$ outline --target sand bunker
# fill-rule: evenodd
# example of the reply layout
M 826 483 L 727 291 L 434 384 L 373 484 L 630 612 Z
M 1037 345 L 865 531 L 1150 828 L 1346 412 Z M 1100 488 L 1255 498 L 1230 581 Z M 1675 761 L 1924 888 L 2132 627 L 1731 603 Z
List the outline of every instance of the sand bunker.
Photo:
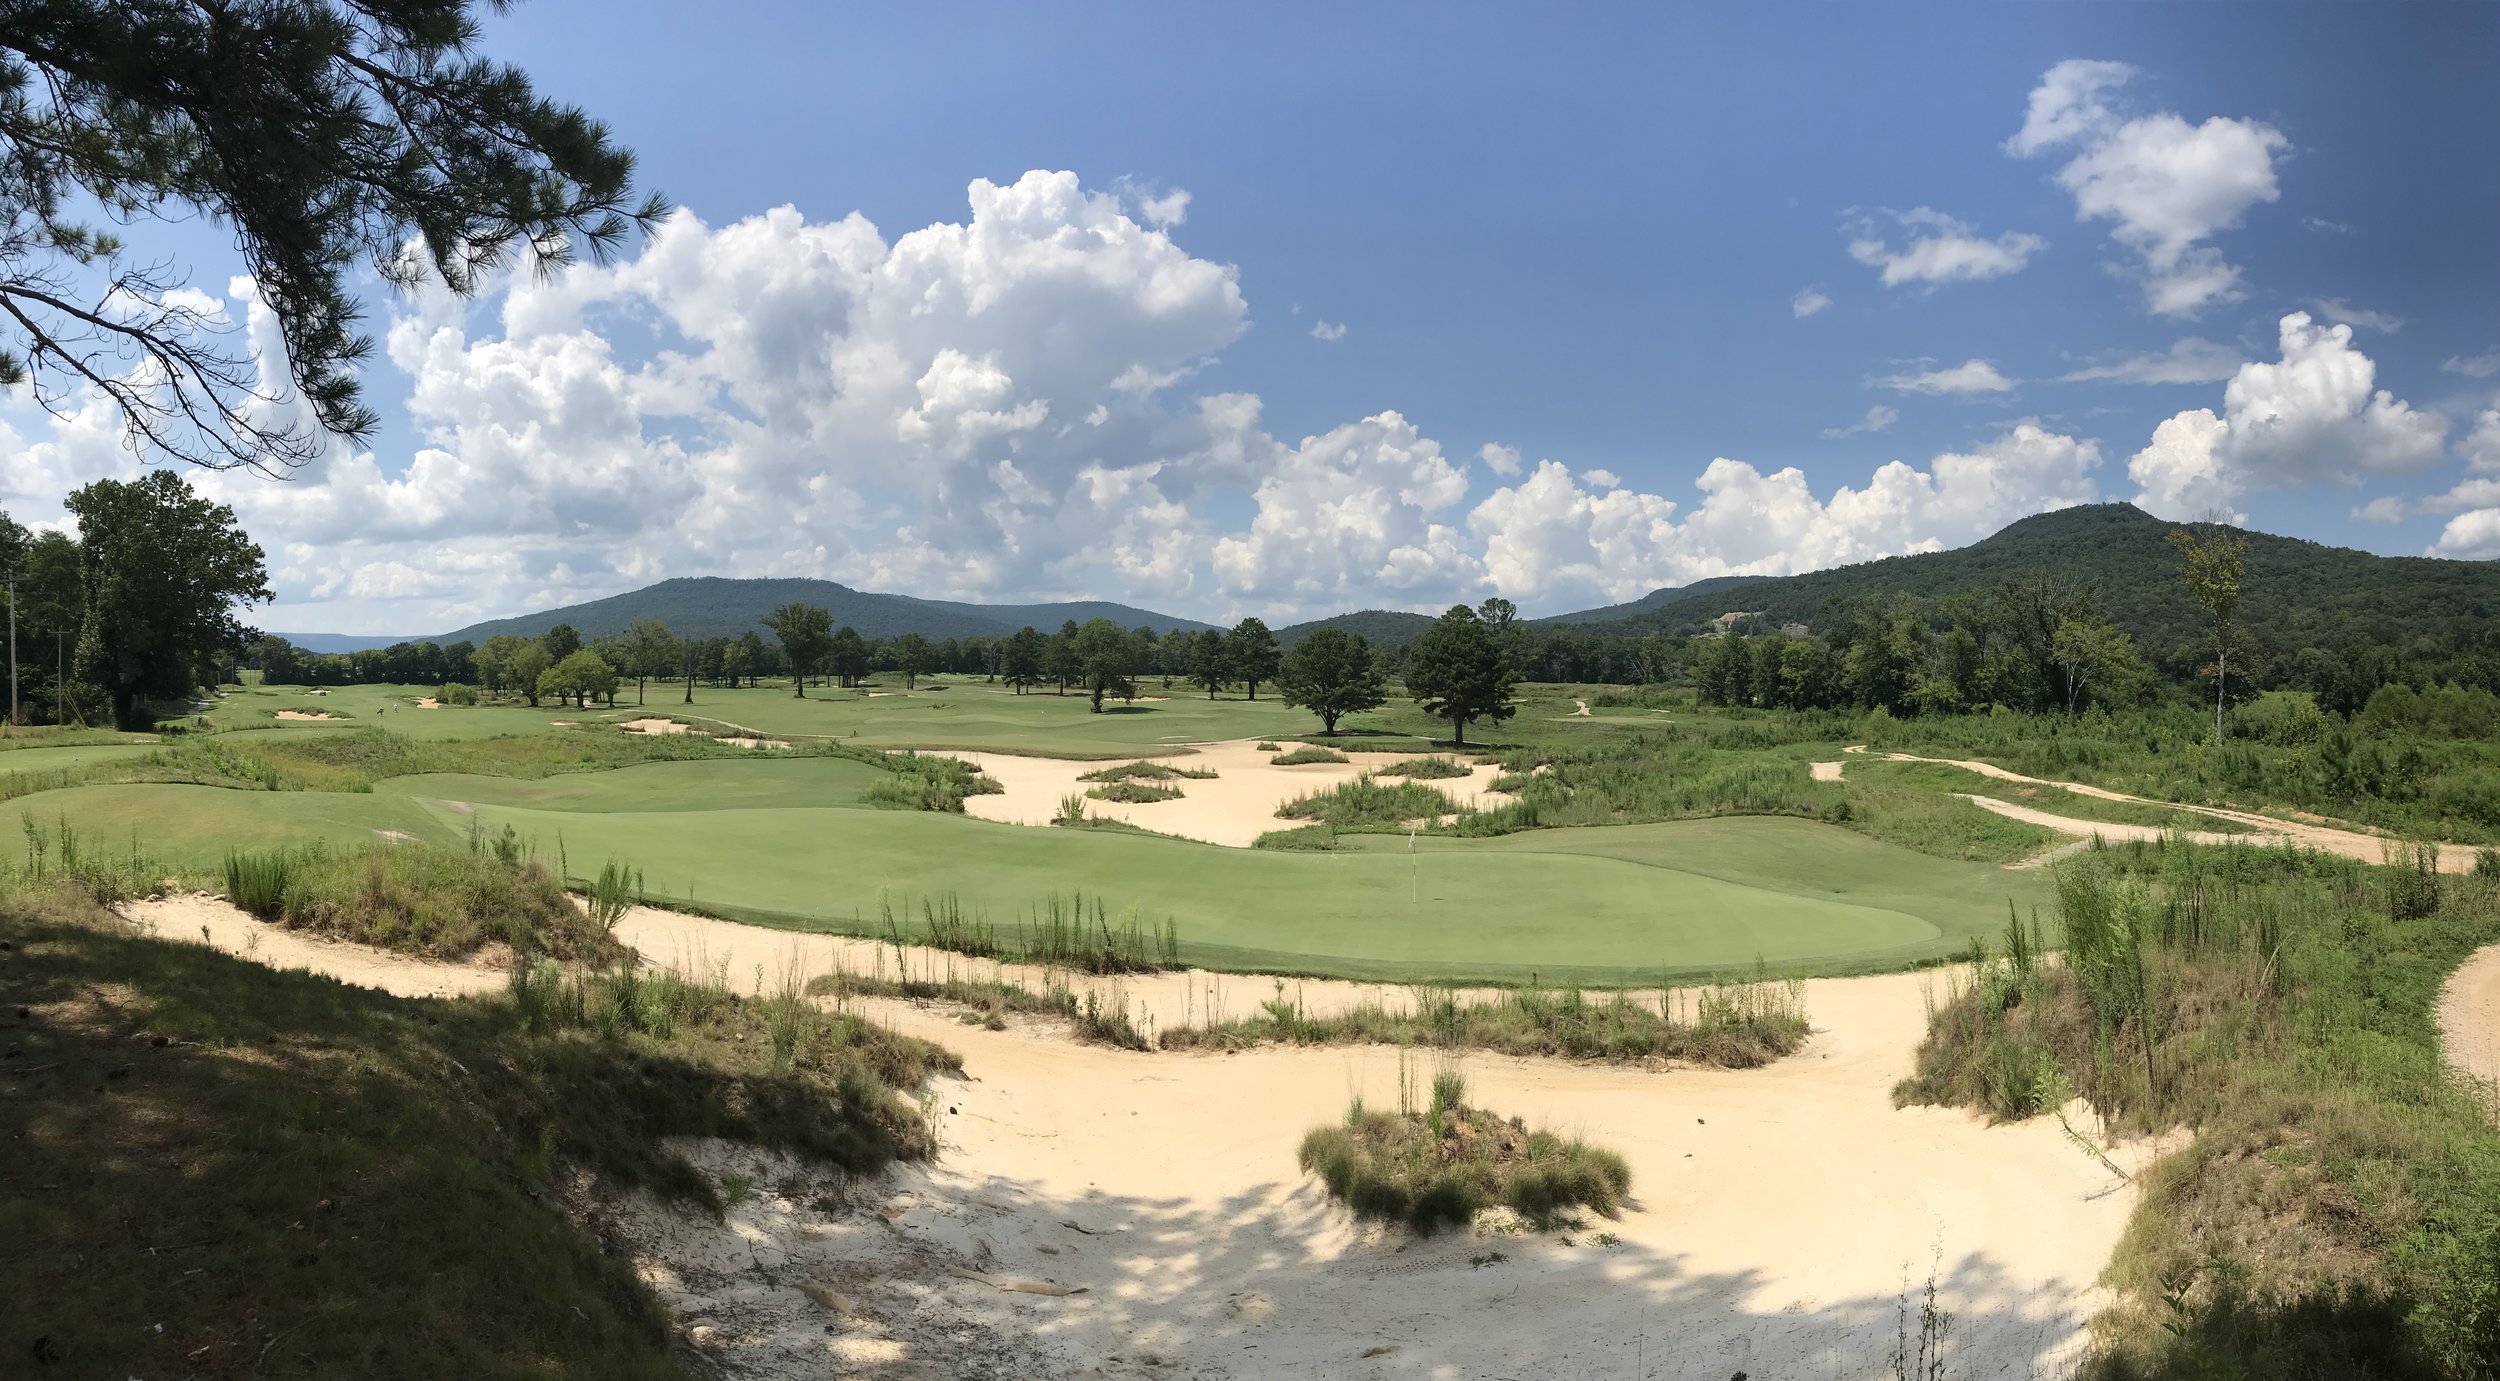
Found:
M 196 937 L 210 947 L 282 970 L 303 970 L 324 974 L 355 985 L 409 997 L 446 997 L 491 991 L 507 986 L 507 972 L 486 964 L 419 960 L 356 944 L 326 940 L 262 922 L 215 895 L 179 894 L 162 898 L 133 900 L 115 908 L 125 919 L 167 940 L 188 941 Z
M 624 722 L 621 727 L 627 732 L 649 735 L 679 735 L 693 732 L 692 727 L 674 720 L 656 717 L 645 717 Z
M 2187 839 L 2205 844 L 2250 843 L 2311 848 L 2373 863 L 2386 862 L 2400 842 L 2353 828 L 2340 828 L 2307 823 L 2314 815 L 2296 821 L 2233 809 L 2156 800 L 2086 784 L 2031 777 L 1982 761 L 1938 759 L 1899 753 L 1874 754 L 1891 761 L 1940 763 L 2008 782 L 2055 787 L 2106 800 L 2150 805 L 2242 823 L 2256 834 L 2187 833 Z M 2075 835 L 2098 835 L 2107 840 L 2154 839 L 2172 833 L 2156 826 L 2116 824 L 2076 819 L 1973 794 L 1971 801 L 2005 816 Z M 2443 872 L 2473 872 L 2480 850 L 2471 845 L 2440 844 L 2437 868 Z M 1866 745 L 1850 745 L 1843 752 L 1868 753 Z
M 1351 761 L 1279 767 L 1269 761 L 1277 753 L 1256 748 L 1257 739 L 1198 745 L 1195 752 L 1168 759 L 1174 767 L 1217 771 L 1215 779 L 1175 779 L 1168 783 L 1185 793 L 1179 799 L 1142 804 L 1087 799 L 1088 814 L 1113 817 L 1155 832 L 1244 848 L 1264 833 L 1302 823 L 1275 817 L 1276 808 L 1298 797 L 1328 789 L 1417 754 L 1368 752 L 1323 740 L 1306 741 L 1347 752 Z M 1005 787 L 1004 793 L 971 797 L 964 802 L 966 814 L 1002 822 L 1047 826 L 1057 814 L 1062 800 L 1096 785 L 1080 778 L 1116 762 L 1078 761 L 978 752 L 954 752 Z M 1468 777 L 1428 781 L 1460 805 L 1489 806 L 1509 799 L 1489 786 L 1503 769 L 1491 764 L 1476 766 Z M 1302 740 L 1265 740 L 1291 748 Z
M 719 737 L 716 741 L 725 744 L 753 749 L 787 749 L 792 745 L 786 740 L 770 739 L 747 736 Z
M 292 710 L 282 710 L 275 713 L 275 719 L 290 721 L 333 721 L 342 717 L 328 712 L 308 712 Z
M 1811 779 L 1820 782 L 1835 782 L 1843 780 L 1844 763 L 1838 761 L 1810 763 Z
M 2475 952 L 2451 977 L 2443 989 L 2438 1015 L 2448 1061 L 2486 1088 L 2500 1094 L 2500 946 L 2489 946 Z
M 1399 1053 L 1383 1048 L 1264 1048 L 1237 1055 L 1140 1054 L 1072 1044 L 1048 1028 L 969 1029 L 941 1007 L 859 1001 L 865 1016 L 959 1050 L 968 1078 L 936 1080 L 928 1105 L 944 1146 L 939 1162 L 856 1181 L 792 1159 L 715 1141 L 678 1143 L 715 1180 L 744 1175 L 757 1191 L 725 1220 L 576 1183 L 566 1197 L 623 1245 L 697 1347 L 735 1374 L 1021 1375 L 1370 1376 L 1647 1375 L 1658 1360 L 1695 1376 L 1877 1375 L 1892 1343 L 1900 1289 L 1935 1267 L 1960 1369 L 1974 1375 L 2054 1375 L 2080 1345 L 2098 1274 L 2133 1207 L 2133 1189 L 2066 1141 L 2051 1119 L 1992 1129 L 1967 1113 L 1890 1106 L 1945 974 L 1811 981 L 1805 994 L 1818 1033 L 1805 1052 L 1763 1070 L 1643 1069 L 1471 1055 L 1464 1062 L 1473 1101 L 1615 1146 L 1632 1164 L 1634 1197 L 1624 1216 L 1545 1235 L 1482 1229 L 1423 1241 L 1356 1224 L 1292 1164 L 1303 1131 L 1340 1115 L 1350 1094 L 1394 1103 Z M 495 971 L 405 960 L 275 932 L 212 897 L 132 904 L 130 915 L 175 937 L 206 927 L 220 947 L 404 992 L 423 974 L 442 991 L 477 991 L 503 981 Z M 638 908 L 618 928 L 650 960 L 686 959 L 745 988 L 881 948 Z M 1334 1005 L 1364 985 L 1295 984 L 1308 1005 Z M 905 950 L 915 970 L 961 958 Z M 2136 1143 L 2113 1157 L 2133 1169 L 2151 1153 Z
M 414 708 L 428 710 L 441 708 L 440 702 L 437 697 L 429 696 L 425 697 L 418 697 L 414 702 Z

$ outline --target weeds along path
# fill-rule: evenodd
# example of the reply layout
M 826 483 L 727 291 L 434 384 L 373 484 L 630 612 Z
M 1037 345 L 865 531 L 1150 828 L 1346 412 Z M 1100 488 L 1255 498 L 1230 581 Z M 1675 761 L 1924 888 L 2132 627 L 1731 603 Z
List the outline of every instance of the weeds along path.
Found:
M 967 1028 L 948 1009 L 852 999 L 854 1011 L 961 1052 L 967 1078 L 939 1080 L 926 1105 L 944 1146 L 939 1162 L 845 1185 L 800 1165 L 713 1141 L 686 1148 L 716 1180 L 741 1185 L 724 1222 L 630 1197 L 597 1206 L 693 1339 L 734 1376 L 805 1375 L 846 1364 L 897 1376 L 942 1376 L 1008 1340 L 1040 1350 L 1007 1369 L 1018 1375 L 1344 1376 L 1644 1375 L 1660 1361 L 1695 1375 L 1876 1375 L 1893 1345 L 1904 1284 L 1935 1276 L 1960 1361 L 1973 1375 L 2055 1374 L 2080 1344 L 2102 1270 L 2134 1204 L 2134 1189 L 2066 1141 L 2051 1119 L 1992 1129 L 1963 1111 L 1890 1105 L 1948 975 L 1931 972 L 1807 983 L 1817 1035 L 1804 1052 L 1762 1070 L 1646 1069 L 1470 1055 L 1463 1062 L 1472 1104 L 1579 1134 L 1624 1153 L 1634 1172 L 1629 1211 L 1546 1234 L 1482 1230 L 1422 1240 L 1357 1226 L 1294 1166 L 1304 1132 L 1342 1117 L 1350 1096 L 1395 1107 L 1402 1079 L 1430 1080 L 1431 1060 L 1380 1047 L 1265 1047 L 1233 1055 L 1142 1054 L 1071 1043 L 1043 1025 Z M 747 990 L 776 988 L 842 966 L 895 973 L 894 948 L 637 909 L 618 928 L 650 961 L 702 967 Z M 1124 997 L 1159 1014 L 1205 1013 L 1211 974 L 1126 981 Z M 339 973 L 390 975 L 334 945 L 281 953 L 266 932 L 244 952 Z M 1286 989 L 1310 1010 L 1399 997 L 1403 989 L 1309 981 Z M 1275 995 L 1273 981 L 1235 979 L 1226 1006 Z M 950 957 L 904 951 L 916 972 Z
M 2452 975 L 2444 987 L 2438 1013 L 2445 1051 L 2450 1062 L 2484 1087 L 2500 1094 L 2500 944 L 2479 949 Z
M 2202 844 L 2289 844 L 2376 863 L 2386 862 L 2391 849 L 2402 847 L 2400 841 L 2359 830 L 2287 820 L 2252 812 L 2147 798 L 2090 785 L 2023 775 L 1985 761 L 1942 759 L 1890 752 L 1870 755 L 1893 761 L 1941 764 L 2012 783 L 2053 787 L 2105 800 L 2155 806 L 2237 822 L 2253 829 L 2258 835 L 2190 833 L 2189 839 Z M 2076 835 L 2098 835 L 2112 840 L 2161 838 L 2167 832 L 2155 826 L 2115 824 L 2070 818 L 1974 794 L 1967 799 L 1999 814 Z M 2465 873 L 2475 869 L 2478 850 L 2474 845 L 2438 844 L 2439 871 Z M 1844 753 L 1868 754 L 1867 744 L 1845 746 Z M 1832 776 L 1825 780 L 1840 780 L 1837 765 Z

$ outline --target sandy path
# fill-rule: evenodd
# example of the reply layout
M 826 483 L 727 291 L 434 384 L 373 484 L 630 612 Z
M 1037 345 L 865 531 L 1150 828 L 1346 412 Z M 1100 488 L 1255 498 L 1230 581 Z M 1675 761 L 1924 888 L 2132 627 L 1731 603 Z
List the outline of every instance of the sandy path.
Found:
M 401 956 L 367 946 L 324 939 L 261 922 L 217 896 L 196 893 L 129 901 L 116 909 L 129 921 L 165 939 L 187 941 L 197 937 L 212 948 L 283 970 L 302 970 L 324 974 L 348 983 L 408 997 L 450 997 L 505 988 L 508 978 L 505 970 L 485 964 L 428 961 Z
M 1167 759 L 1172 767 L 1216 770 L 1214 779 L 1176 778 L 1167 783 L 1185 793 L 1180 799 L 1142 804 L 1087 799 L 1087 813 L 1119 819 L 1149 830 L 1228 846 L 1247 847 L 1264 833 L 1302 823 L 1276 818 L 1277 807 L 1306 794 L 1323 791 L 1417 754 L 1348 751 L 1349 762 L 1276 766 L 1269 761 L 1277 753 L 1258 749 L 1256 739 L 1194 745 L 1196 752 Z M 1005 793 L 970 797 L 964 804 L 966 814 L 1001 822 L 1045 826 L 1057 815 L 1062 799 L 1097 785 L 1079 780 L 1084 774 L 1117 765 L 1117 761 L 1078 761 L 996 753 L 951 751 L 1001 784 Z M 1477 765 L 1469 777 L 1429 781 L 1460 805 L 1493 805 L 1508 798 L 1489 789 L 1503 770 L 1496 764 Z M 1269 740 L 1290 749 L 1301 740 Z M 1154 759 L 1166 749 L 1141 754 L 1139 760 Z
M 2289 820 L 2251 812 L 2157 800 L 2090 785 L 2027 776 L 1982 761 L 1939 759 L 1899 753 L 1875 754 L 1891 761 L 1936 763 L 2015 783 L 2056 787 L 2101 799 L 2150 805 L 2240 822 L 2271 839 L 2237 835 L 2189 834 L 2197 842 L 2287 843 L 2375 863 L 2385 862 L 2399 841 L 2354 829 Z M 2098 833 L 2108 839 L 2154 838 L 2166 833 L 2157 827 L 2116 825 L 2070 819 L 1973 795 L 1973 801 L 1999 813 L 2070 833 Z M 2471 845 L 2439 844 L 2438 870 L 2459 873 L 2474 871 L 2479 850 Z M 1850 745 L 1843 752 L 1867 753 L 1867 745 Z
M 1351 1093 L 1395 1105 L 1398 1052 L 1376 1048 L 1266 1048 L 1234 1056 L 1142 1055 L 1072 1044 L 1035 1026 L 990 1033 L 902 1002 L 857 1003 L 868 1016 L 959 1050 L 969 1077 L 933 1089 L 941 1161 L 850 1184 L 754 1149 L 693 1142 L 687 1149 L 714 1175 L 749 1174 L 760 1189 L 722 1222 L 630 1197 L 600 1205 L 694 1340 L 739 1375 L 800 1377 L 876 1367 L 878 1376 L 1505 1377 L 1526 1375 L 1879 1376 L 1902 1283 L 1936 1269 L 1966 1375 L 2052 1373 L 2080 1344 L 2097 1277 L 2132 1207 L 2133 1191 L 2065 1142 L 2052 1121 L 1992 1129 L 1960 1111 L 1891 1108 L 1887 1090 L 1908 1069 L 1937 973 L 1809 982 L 1816 1037 L 1805 1053 L 1760 1071 L 1646 1070 L 1481 1056 L 1465 1059 L 1471 1102 L 1598 1139 L 1632 1163 L 1635 1202 L 1621 1218 L 1551 1235 L 1448 1234 L 1424 1242 L 1353 1225 L 1292 1164 L 1303 1131 L 1340 1115 Z M 134 905 L 132 914 L 175 935 L 204 924 L 249 956 L 397 987 L 425 969 L 447 990 L 501 981 L 494 973 L 389 958 L 276 933 L 209 897 Z M 619 931 L 654 960 L 701 956 L 742 988 L 857 951 L 806 938 L 642 908 Z M 1311 1005 L 1350 1000 L 1363 984 L 1302 984 Z M 1024 1280 L 1084 1292 L 1066 1296 L 1002 1291 L 994 1282 Z
M 2444 987 L 2438 1012 L 2446 1054 L 2451 1063 L 2488 1089 L 2500 1094 L 2500 944 L 2479 949 L 2452 975 Z
M 2101 838 L 2112 842 L 2154 841 L 2173 836 L 2173 831 L 2153 825 L 2093 821 L 2060 815 L 1987 796 L 1966 795 L 1972 803 L 2004 817 L 2041 826 L 2073 836 Z M 2255 834 L 2200 831 L 2174 832 L 2197 845 L 2251 844 L 2280 845 L 2294 842 L 2287 831 L 2267 831 Z

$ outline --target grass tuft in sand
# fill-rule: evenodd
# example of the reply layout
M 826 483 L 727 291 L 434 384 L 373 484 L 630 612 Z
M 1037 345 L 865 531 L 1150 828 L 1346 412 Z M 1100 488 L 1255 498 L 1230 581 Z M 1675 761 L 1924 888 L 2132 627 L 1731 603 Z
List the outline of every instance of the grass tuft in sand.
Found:
M 1288 752 L 1283 752 L 1269 759 L 1272 765 L 1287 766 L 1327 763 L 1341 764 L 1350 761 L 1345 755 L 1332 749 L 1304 744 Z
M 1398 762 L 1378 769 L 1376 775 L 1386 777 L 1401 777 L 1414 780 L 1467 778 L 1472 775 L 1473 768 L 1450 757 L 1442 755 L 1430 755 Z
M 1355 1099 L 1341 1125 L 1316 1128 L 1302 1142 L 1298 1161 L 1359 1217 L 1399 1222 L 1422 1234 L 1471 1225 L 1479 1212 L 1505 1206 L 1541 1229 L 1572 1208 L 1584 1207 L 1612 1217 L 1630 1188 L 1630 1171 L 1620 1154 L 1466 1106 L 1464 1076 L 1445 1068 L 1433 1078 L 1428 1101 L 1422 1109 L 1375 1113 Z
M 517 953 L 606 962 L 623 953 L 604 926 L 573 905 L 560 878 L 540 860 L 514 856 L 502 848 L 451 849 L 420 842 L 404 842 L 341 850 L 321 844 L 229 855 L 225 871 L 228 896 L 240 909 L 288 928 L 433 958 L 461 958 L 491 944 L 503 944 Z

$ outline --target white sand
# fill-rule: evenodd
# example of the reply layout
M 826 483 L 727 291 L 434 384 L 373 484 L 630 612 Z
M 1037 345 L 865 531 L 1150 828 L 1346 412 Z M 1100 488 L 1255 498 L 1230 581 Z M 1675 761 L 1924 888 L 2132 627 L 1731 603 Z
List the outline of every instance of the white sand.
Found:
M 325 721 L 338 720 L 340 716 L 326 712 L 307 712 L 292 710 L 282 710 L 275 713 L 275 719 L 290 721 Z
M 1823 782 L 1835 782 L 1843 780 L 1844 763 L 1839 761 L 1810 763 L 1810 772 L 1812 780 Z
M 441 707 L 438 697 L 417 697 L 414 703 L 415 708 L 427 710 L 437 709 Z
M 1005 793 L 966 798 L 965 812 L 978 818 L 1046 827 L 1057 814 L 1062 799 L 1100 784 L 1079 780 L 1084 774 L 1135 760 L 1166 760 L 1176 768 L 1216 770 L 1215 779 L 1174 778 L 1157 784 L 1177 787 L 1185 794 L 1177 800 L 1130 804 L 1088 798 L 1087 813 L 1120 819 L 1151 831 L 1244 848 L 1264 833 L 1306 822 L 1278 819 L 1275 810 L 1300 796 L 1328 789 L 1418 754 L 1350 751 L 1347 764 L 1315 763 L 1280 768 L 1269 761 L 1276 753 L 1257 749 L 1259 739 L 1196 745 L 1196 752 L 1163 759 L 1150 752 L 1135 759 L 1080 761 L 983 752 L 953 752 L 1002 785 Z M 1490 764 L 1476 766 L 1469 777 L 1428 781 L 1458 805 L 1484 806 L 1509 799 L 1489 788 L 1502 769 Z M 1345 751 L 1344 745 L 1315 740 L 1264 740 L 1279 743 L 1288 751 L 1304 741 Z
M 738 1375 L 1018 1375 L 1249 1377 L 1878 1376 L 1893 1335 L 1899 1290 L 1938 1263 L 1943 1306 L 1956 1312 L 1956 1370 L 1974 1376 L 2053 1374 L 2079 1344 L 2099 1273 L 2133 1205 L 2133 1190 L 2065 1141 L 2052 1120 L 1994 1129 L 1961 1112 L 1889 1105 L 1944 976 L 1930 973 L 1808 983 L 1817 1035 L 1804 1053 L 1763 1070 L 1643 1069 L 1480 1056 L 1465 1060 L 1472 1102 L 1616 1147 L 1634 1170 L 1632 1207 L 1563 1235 L 1450 1234 L 1424 1241 L 1356 1224 L 1292 1164 L 1303 1131 L 1340 1115 L 1351 1092 L 1394 1106 L 1398 1053 L 1380 1048 L 1266 1048 L 1238 1055 L 1144 1055 L 1072 1044 L 1038 1027 L 990 1033 L 907 1003 L 862 1002 L 863 1014 L 960 1051 L 968 1076 L 932 1088 L 942 1159 L 859 1182 L 740 1146 L 686 1142 L 699 1167 L 760 1186 L 724 1223 L 635 1196 L 571 1195 L 620 1238 L 696 1344 Z M 281 954 L 275 933 L 211 898 L 133 906 L 172 935 L 205 922 L 268 963 L 301 964 L 399 990 L 414 968 L 466 992 L 502 981 L 493 971 L 413 963 L 328 944 Z M 637 908 L 619 932 L 653 958 L 701 953 L 744 988 L 827 941 Z M 1299 984 L 1315 1007 L 1355 985 Z M 2150 1153 L 2136 1144 L 2115 1153 L 2129 1167 Z
M 749 736 L 729 736 L 717 738 L 717 742 L 752 749 L 787 749 L 792 745 L 785 740 L 760 738 Z
M 621 727 L 627 732 L 649 735 L 678 735 L 692 732 L 691 726 L 671 719 L 655 717 L 644 717 L 624 722 Z
M 2500 944 L 2479 949 L 2454 973 L 2443 988 L 2438 1014 L 2448 1061 L 2495 1094 L 2500 1094 Z M 2495 1102 L 2495 1111 L 2500 1111 L 2500 1101 Z
M 2190 832 L 2186 837 L 2200 843 L 2291 844 L 2375 863 L 2388 862 L 2401 842 L 2354 828 L 2308 823 L 2324 817 L 2308 816 L 2294 820 L 2225 808 L 2157 800 L 2084 784 L 2031 777 L 1982 761 L 1937 759 L 1899 753 L 1873 755 L 1896 761 L 1940 763 L 2008 782 L 2055 787 L 2105 800 L 2146 804 L 2250 825 L 2255 835 Z M 1971 801 L 2003 815 L 2076 835 L 2097 835 L 2110 840 L 2152 839 L 2168 833 L 2159 827 L 2080 820 L 1973 794 Z M 2438 866 L 2441 872 L 2470 873 L 2475 867 L 2479 849 L 2470 845 L 2440 844 Z M 1866 745 L 1850 745 L 1843 752 L 1867 753 Z

